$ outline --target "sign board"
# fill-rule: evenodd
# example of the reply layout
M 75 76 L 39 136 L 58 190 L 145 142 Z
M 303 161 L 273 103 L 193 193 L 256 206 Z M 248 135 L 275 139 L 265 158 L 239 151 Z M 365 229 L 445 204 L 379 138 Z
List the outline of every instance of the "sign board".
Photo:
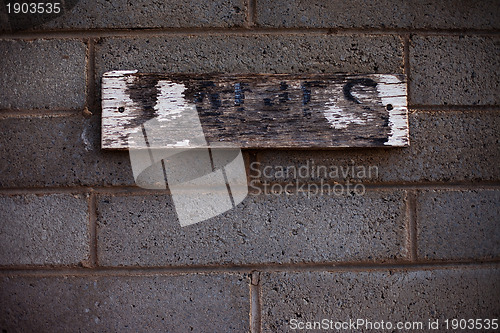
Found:
M 241 148 L 319 148 L 364 147 L 403 147 L 409 145 L 406 80 L 403 74 L 370 74 L 362 75 L 340 74 L 257 74 L 235 75 L 203 74 L 143 74 L 136 71 L 112 71 L 104 74 L 102 81 L 102 149 L 134 149 L 135 141 L 131 138 L 143 133 L 156 148 L 236 147 Z

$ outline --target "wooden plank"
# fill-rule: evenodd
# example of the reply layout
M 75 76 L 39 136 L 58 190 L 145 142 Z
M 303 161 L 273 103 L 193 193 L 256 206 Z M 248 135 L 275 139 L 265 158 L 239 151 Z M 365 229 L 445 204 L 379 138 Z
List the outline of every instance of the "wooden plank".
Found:
M 138 145 L 133 138 L 143 134 L 147 136 L 150 145 L 158 148 L 179 147 L 229 147 L 252 148 L 328 148 L 351 147 L 403 147 L 409 145 L 406 82 L 405 76 L 398 74 L 374 74 L 360 75 L 338 74 L 291 75 L 287 74 L 227 75 L 171 74 L 142 74 L 135 71 L 112 71 L 104 74 L 102 81 L 102 149 L 129 149 Z

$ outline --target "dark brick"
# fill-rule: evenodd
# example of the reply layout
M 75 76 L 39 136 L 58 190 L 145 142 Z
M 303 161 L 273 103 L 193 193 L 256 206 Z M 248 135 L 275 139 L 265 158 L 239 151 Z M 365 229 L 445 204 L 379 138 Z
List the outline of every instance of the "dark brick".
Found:
M 500 220 L 500 191 L 496 190 L 443 191 L 434 190 L 430 191 L 420 191 L 418 195 L 417 225 L 418 229 L 418 256 L 427 259 L 475 259 L 500 257 L 500 229 L 498 224 Z
M 208 2 L 201 0 L 189 1 L 167 0 L 158 1 L 142 0 L 131 1 L 121 0 L 108 1 L 102 0 L 72 0 L 65 1 L 66 5 L 61 6 L 63 14 L 58 17 L 43 21 L 36 24 L 28 24 L 22 25 L 12 21 L 18 19 L 11 14 L 9 22 L 13 24 L 12 28 L 17 29 L 52 30 L 57 29 L 126 29 L 200 27 L 228 27 L 241 26 L 245 23 L 246 9 L 246 2 L 242 0 L 217 0 Z M 1 19 L 2 11 L 5 15 L 4 9 L 0 6 L 0 28 L 2 28 L 2 20 L 5 26 L 3 30 L 9 30 L 9 23 L 8 18 Z
M 106 266 L 169 266 L 184 265 L 319 262 L 405 260 L 407 253 L 407 236 L 404 192 L 368 192 L 364 195 L 311 195 L 309 199 L 305 194 L 285 195 L 251 195 L 234 209 L 211 219 L 185 227 L 180 227 L 171 197 L 165 195 L 100 197 L 98 201 L 98 255 L 100 264 Z
M 429 331 L 428 321 L 438 319 L 440 324 L 438 332 L 448 332 L 444 325 L 444 319 L 498 318 L 500 314 L 500 270 L 496 267 L 474 269 L 385 272 L 347 272 L 343 273 L 325 272 L 290 272 L 261 274 L 262 292 L 262 320 L 263 332 L 295 332 L 289 326 L 293 319 L 300 321 L 320 321 L 325 318 L 337 322 L 346 322 L 362 319 L 373 322 L 389 321 L 394 325 L 392 331 L 406 331 L 410 332 Z M 396 330 L 396 322 L 421 321 L 424 329 Z M 384 331 L 361 327 L 355 329 L 341 330 L 348 332 Z M 308 332 L 318 332 L 321 330 L 308 330 Z
M 247 279 L 242 275 L 236 274 L 212 275 L 196 274 L 188 275 L 184 274 L 176 276 L 56 277 L 34 277 L 2 278 L 0 284 L 0 329 L 9 332 L 180 332 L 247 332 L 249 325 L 249 296 Z
M 393 29 L 397 28 L 418 29 L 496 29 L 500 28 L 500 9 L 499 2 L 494 0 L 471 1 L 463 0 L 448 0 L 431 2 L 423 0 L 406 1 L 388 0 L 380 0 L 367 2 L 362 0 L 344 1 L 332 1 L 312 0 L 307 2 L 298 0 L 279 1 L 273 0 L 257 1 L 257 23 L 262 26 L 291 28 L 295 27 L 318 28 L 364 28 Z
M 75 40 L 37 40 L 31 41 L 9 40 L 0 40 L 0 109 L 70 109 L 83 108 L 85 100 L 86 86 L 86 47 L 83 42 Z
M 336 150 L 332 151 L 288 150 L 260 151 L 258 156 L 263 181 L 289 181 L 292 177 L 284 178 L 275 173 L 282 167 L 297 170 L 309 162 L 310 169 L 322 166 L 337 168 L 340 175 L 331 174 L 330 181 L 360 181 L 364 183 L 385 182 L 416 182 L 429 181 L 434 182 L 500 180 L 500 170 L 497 165 L 500 160 L 500 149 L 498 145 L 500 138 L 500 117 L 498 112 L 464 112 L 456 111 L 436 112 L 411 112 L 410 117 L 410 147 L 402 148 Z M 314 176 L 298 179 L 302 181 L 317 180 L 322 180 L 323 172 L 320 177 Z M 357 170 L 366 169 L 366 177 L 357 177 Z M 348 172 L 347 177 L 343 176 L 340 171 L 341 166 Z M 368 172 L 370 166 L 375 166 L 379 170 L 372 169 L 371 176 Z M 353 174 L 352 166 L 356 167 Z
M 100 80 L 104 72 L 112 70 L 121 70 L 136 69 L 141 72 L 182 73 L 311 73 L 334 72 L 369 73 L 403 73 L 402 40 L 397 36 L 375 36 L 369 37 L 320 35 L 316 36 L 300 35 L 258 35 L 252 36 L 218 35 L 171 36 L 143 38 L 106 38 L 96 45 L 96 56 L 97 86 L 100 87 Z
M 410 129 L 411 147 L 398 149 L 368 149 L 321 151 L 289 150 L 259 151 L 260 167 L 275 172 L 277 167 L 293 167 L 298 169 L 309 161 L 310 165 L 344 168 L 354 165 L 364 167 L 376 166 L 378 172 L 373 169 L 370 178 L 359 179 L 364 183 L 383 182 L 460 181 L 500 180 L 500 171 L 497 166 L 500 156 L 500 151 L 498 147 L 500 118 L 496 112 L 478 112 L 474 113 L 449 111 L 445 112 L 413 112 L 410 117 Z M 61 117 L 47 118 L 13 118 L 0 120 L 0 175 L 0 187 L 78 185 L 134 185 L 128 152 L 101 151 L 99 141 L 100 125 L 96 116 L 91 119 Z M 353 177 L 351 171 L 345 179 L 339 171 L 339 177 L 329 178 L 335 181 L 344 181 Z M 276 180 L 288 181 L 294 178 L 281 178 L 272 176 L 262 178 L 266 181 Z M 322 177 L 308 177 L 299 181 L 318 180 Z
M 416 36 L 411 39 L 410 54 L 411 75 L 410 86 L 410 104 L 431 105 L 498 105 L 500 101 L 500 50 L 500 39 L 496 37 L 462 36 L 428 36 L 424 37 Z
M 100 146 L 100 124 L 97 115 L 88 120 L 78 116 L 74 117 L 12 118 L 0 120 L 0 156 L 0 187 L 64 186 L 77 185 L 134 185 L 129 158 L 127 152 L 117 152 L 101 151 Z
M 0 196 L 0 245 L 0 265 L 75 265 L 88 259 L 89 255 L 89 243 L 88 206 L 86 197 L 81 195 L 53 194 L 41 196 L 33 195 Z
M 247 36 L 225 35 L 202 36 L 198 35 L 123 39 L 119 38 L 106 38 L 96 46 L 97 56 L 96 66 L 99 78 L 105 71 L 123 69 L 135 69 L 145 72 L 181 72 L 204 73 L 213 72 L 236 73 L 296 73 L 307 72 L 311 73 L 332 72 L 389 73 L 402 73 L 402 42 L 398 37 L 386 36 L 361 37 L 357 36 L 266 35 Z

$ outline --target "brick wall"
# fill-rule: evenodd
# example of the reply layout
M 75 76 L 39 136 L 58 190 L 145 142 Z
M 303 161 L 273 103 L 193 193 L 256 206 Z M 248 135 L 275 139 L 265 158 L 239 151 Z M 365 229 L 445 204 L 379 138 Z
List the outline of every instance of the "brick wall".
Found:
M 290 332 L 292 320 L 304 321 L 364 319 L 391 322 L 440 320 L 440 332 L 446 318 L 500 318 L 500 6 L 498 1 L 349 1 L 294 0 L 134 1 L 78 1 L 69 13 L 29 30 L 11 32 L 4 11 L 0 17 L 0 311 L 0 327 L 2 332 Z M 181 229 L 168 192 L 144 190 L 134 185 L 128 153 L 100 151 L 100 79 L 105 70 L 134 69 L 145 72 L 304 73 L 339 72 L 362 73 L 404 73 L 408 75 L 411 147 L 393 149 L 293 150 L 244 150 L 246 163 L 257 162 L 261 171 L 312 164 L 330 166 L 376 166 L 379 172 L 363 180 L 365 195 L 304 193 L 256 195 L 255 191 L 234 209 L 209 220 Z M 249 169 L 257 188 L 294 180 Z M 328 182 L 346 184 L 350 177 L 334 176 Z M 300 181 L 315 185 L 321 180 L 313 176 Z

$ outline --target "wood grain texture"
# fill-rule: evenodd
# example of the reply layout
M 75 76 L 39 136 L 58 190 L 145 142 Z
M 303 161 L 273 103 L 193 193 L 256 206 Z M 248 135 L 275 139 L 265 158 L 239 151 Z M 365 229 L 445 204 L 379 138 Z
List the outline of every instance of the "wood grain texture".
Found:
M 393 147 L 409 146 L 406 82 L 404 74 L 369 74 L 365 75 L 331 74 L 294 75 L 284 74 L 229 75 L 189 74 L 142 74 L 135 71 L 113 71 L 104 74 L 102 82 L 102 149 L 129 149 L 137 145 L 133 138 L 142 133 L 147 137 L 149 146 L 159 148 L 180 147 L 189 148 L 194 147 L 285 148 Z

